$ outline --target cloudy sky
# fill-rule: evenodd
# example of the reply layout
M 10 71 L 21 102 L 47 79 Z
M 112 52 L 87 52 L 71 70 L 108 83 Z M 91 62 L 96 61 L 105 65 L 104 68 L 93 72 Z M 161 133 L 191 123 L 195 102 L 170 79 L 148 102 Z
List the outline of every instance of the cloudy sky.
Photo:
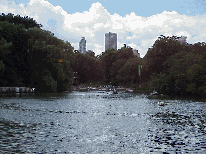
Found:
M 78 49 L 78 45 L 81 37 L 85 37 L 87 42 L 87 50 L 93 50 L 96 55 L 101 54 L 104 50 L 104 33 L 111 32 L 117 33 L 118 49 L 122 47 L 124 43 L 139 51 L 142 58 L 145 55 L 148 49 L 152 46 L 154 42 L 160 35 L 171 36 L 173 35 L 178 36 L 187 36 L 187 42 L 192 44 L 198 42 L 205 42 L 206 38 L 206 0 L 143 0 L 128 0 L 124 1 L 116 0 L 0 0 L 0 13 L 12 13 L 16 15 L 27 16 L 34 18 L 37 22 L 42 24 L 44 29 L 52 31 L 57 37 L 66 41 L 69 41 L 75 49 Z

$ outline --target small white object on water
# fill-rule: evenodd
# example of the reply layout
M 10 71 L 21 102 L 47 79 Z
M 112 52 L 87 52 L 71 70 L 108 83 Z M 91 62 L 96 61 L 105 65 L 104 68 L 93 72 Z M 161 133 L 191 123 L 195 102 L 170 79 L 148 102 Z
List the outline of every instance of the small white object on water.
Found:
M 162 102 L 158 102 L 159 107 L 160 106 L 164 106 L 164 102 L 160 101 Z

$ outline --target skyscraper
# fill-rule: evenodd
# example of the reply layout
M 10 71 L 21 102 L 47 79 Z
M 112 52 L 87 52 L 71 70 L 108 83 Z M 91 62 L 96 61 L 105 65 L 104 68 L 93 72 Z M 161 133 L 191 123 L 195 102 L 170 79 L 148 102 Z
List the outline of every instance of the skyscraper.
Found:
M 82 37 L 82 38 L 79 43 L 79 51 L 84 54 L 86 54 L 86 42 L 85 37 Z
M 106 33 L 105 36 L 105 51 L 109 49 L 109 48 L 113 48 L 113 49 L 117 50 L 117 35 L 118 34 L 114 33 L 108 32 L 110 33 Z
M 186 36 L 182 36 L 178 38 L 178 42 L 179 41 L 181 45 L 184 44 L 188 43 L 186 41 L 187 37 Z

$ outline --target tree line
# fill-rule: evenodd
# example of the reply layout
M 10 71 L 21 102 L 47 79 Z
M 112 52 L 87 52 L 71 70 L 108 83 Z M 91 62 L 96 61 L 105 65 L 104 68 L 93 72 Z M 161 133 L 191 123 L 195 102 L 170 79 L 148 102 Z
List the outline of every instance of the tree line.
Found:
M 102 53 L 102 54 L 95 57 L 94 54 L 90 53 L 86 53 L 85 55 L 77 51 L 74 53 L 75 57 L 74 60 L 75 58 L 74 66 L 72 67 L 74 72 L 78 72 L 78 79 L 80 83 L 85 83 L 97 81 L 113 85 L 114 86 L 123 85 L 130 86 L 134 86 L 138 84 L 140 80 L 139 65 L 141 65 L 141 59 L 133 54 L 133 52 L 132 48 L 122 47 L 122 48 L 117 50 L 113 49 L 109 49 Z
M 206 86 L 206 61 L 205 63 L 206 57 L 206 46 L 205 42 L 192 44 L 185 43 L 181 44 L 178 40 L 179 39 L 177 36 L 167 37 L 161 35 L 155 42 L 152 47 L 153 48 L 148 49 L 147 53 L 143 59 L 143 66 L 142 70 L 141 77 L 144 83 L 147 83 L 148 88 L 151 90 L 155 90 L 161 93 L 165 94 L 188 95 L 201 95 L 201 96 L 205 94 Z
M 127 85 L 135 84 L 139 82 L 139 76 L 137 68 L 141 63 L 141 59 L 134 56 L 131 48 L 124 47 L 118 50 L 110 49 L 101 54 L 103 55 L 95 56 L 94 52 L 83 54 L 73 48 L 69 42 L 56 38 L 52 32 L 42 29 L 43 26 L 28 16 L 22 17 L 19 15 L 15 15 L 10 13 L 6 15 L 3 12 L 0 16 L 0 86 L 19 86 L 34 87 L 39 92 L 58 92 L 70 90 L 73 83 L 73 72 L 78 72 L 78 83 L 85 83 L 98 81 L 99 82 L 105 82 L 109 84 L 118 85 L 122 84 Z
M 74 49 L 68 41 L 64 41 L 55 37 L 53 33 L 47 30 L 43 30 L 41 25 L 31 18 L 27 16 L 23 17 L 19 15 L 14 16 L 10 13 L 6 15 L 2 13 L 0 17 L 0 86 L 20 86 L 33 87 L 40 92 L 58 92 L 70 90 L 74 80 L 74 72 L 77 72 L 78 81 L 74 84 L 82 83 L 97 82 L 102 82 L 116 86 L 129 86 L 136 87 L 145 85 L 150 90 L 155 90 L 160 93 L 167 94 L 183 94 L 204 95 L 206 86 L 206 66 L 205 62 L 206 58 L 206 46 L 205 42 L 192 44 L 180 43 L 177 36 L 167 37 L 161 35 L 154 43 L 152 47 L 148 49 L 147 54 L 142 59 L 134 55 L 132 48 L 125 46 L 117 50 L 113 49 L 109 49 L 97 56 L 92 52 L 84 54 Z M 141 75 L 139 72 L 142 65 Z
M 69 42 L 65 42 L 61 40 L 54 36 L 54 34 L 49 31 L 41 29 L 42 25 L 37 23 L 35 20 L 26 16 L 22 17 L 18 15 L 16 16 L 10 13 L 6 15 L 2 13 L 0 16 L 0 79 L 0 86 L 18 86 L 33 87 L 37 89 L 35 90 L 41 92 L 45 92 L 62 91 L 67 90 L 71 87 L 73 74 L 72 70 L 71 65 L 73 58 L 73 48 Z

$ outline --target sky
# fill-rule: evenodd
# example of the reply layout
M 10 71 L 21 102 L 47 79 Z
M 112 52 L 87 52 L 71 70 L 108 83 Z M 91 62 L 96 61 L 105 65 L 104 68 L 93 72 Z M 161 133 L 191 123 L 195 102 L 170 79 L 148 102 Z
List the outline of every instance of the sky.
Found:
M 85 37 L 87 44 L 86 50 L 93 50 L 97 56 L 98 55 L 105 51 L 105 33 L 112 32 L 117 34 L 117 48 L 120 49 L 125 44 L 139 51 L 141 57 L 144 57 L 148 50 L 154 43 L 160 35 L 171 36 L 186 36 L 188 43 L 193 44 L 199 42 L 205 42 L 206 38 L 206 0 L 143 0 L 128 0 L 124 1 L 116 0 L 51 0 L 0 0 L 0 13 L 12 13 L 16 15 L 27 16 L 31 17 L 39 23 L 43 25 L 42 29 L 48 30 L 54 33 L 55 36 L 63 40 L 71 43 L 75 50 L 79 50 L 79 44 L 81 37 Z

